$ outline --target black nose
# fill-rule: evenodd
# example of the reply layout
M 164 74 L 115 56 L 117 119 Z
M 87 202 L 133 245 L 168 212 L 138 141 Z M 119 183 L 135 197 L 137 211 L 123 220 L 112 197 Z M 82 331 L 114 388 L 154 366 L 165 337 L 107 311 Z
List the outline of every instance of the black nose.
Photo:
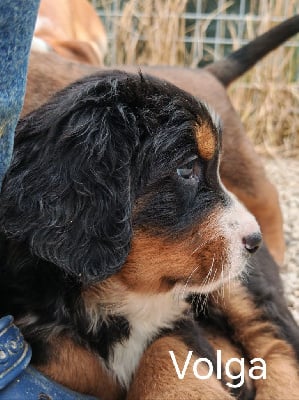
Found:
M 242 241 L 246 250 L 250 253 L 255 253 L 258 249 L 260 246 L 262 242 L 262 238 L 261 233 L 257 232 L 252 234 L 251 234 L 243 238 Z

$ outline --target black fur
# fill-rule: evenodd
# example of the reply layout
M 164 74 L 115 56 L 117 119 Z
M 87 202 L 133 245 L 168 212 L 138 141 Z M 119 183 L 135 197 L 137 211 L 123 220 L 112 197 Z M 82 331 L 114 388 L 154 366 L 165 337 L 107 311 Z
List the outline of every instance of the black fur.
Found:
M 292 315 L 288 310 L 287 303 L 284 294 L 283 286 L 279 272 L 279 267 L 275 262 L 266 247 L 264 245 L 253 258 L 252 256 L 251 264 L 252 266 L 249 270 L 249 275 L 245 283 L 248 289 L 252 294 L 258 307 L 263 309 L 265 318 L 273 322 L 273 324 L 277 327 L 281 337 L 292 345 L 299 362 L 299 333 L 298 326 Z
M 213 63 L 207 66 L 206 69 L 210 72 L 226 87 L 237 78 L 246 72 L 265 56 L 295 34 L 299 32 L 299 15 L 294 15 L 293 17 L 289 18 L 253 40 L 244 46 L 230 54 L 227 58 Z
M 105 360 L 113 343 L 130 335 L 130 327 L 123 317 L 108 319 L 108 323 L 100 318 L 95 334 L 90 333 L 90 317 L 82 304 L 81 293 L 90 284 L 104 279 L 121 268 L 129 252 L 133 229 L 147 229 L 170 238 L 193 226 L 194 221 L 206 217 L 206 213 L 218 203 L 224 206 L 228 201 L 218 182 L 217 167 L 220 148 L 219 132 L 213 123 L 206 107 L 182 90 L 155 78 L 116 71 L 85 78 L 57 94 L 50 102 L 20 121 L 17 130 L 12 164 L 5 178 L 0 199 L 1 262 L 0 275 L 0 314 L 12 313 L 22 326 L 23 333 L 32 346 L 35 363 L 45 362 L 49 350 L 47 340 L 53 330 L 59 335 L 65 333 L 84 346 L 96 350 Z M 196 182 L 189 182 L 177 175 L 177 169 L 198 152 L 194 134 L 194 127 L 203 123 L 202 119 L 210 124 L 214 131 L 218 147 L 212 160 L 208 161 L 199 158 L 200 173 Z M 145 206 L 139 207 L 140 198 Z M 133 205 L 136 209 L 133 221 Z
M 208 119 L 208 112 L 195 99 L 170 85 L 151 78 L 145 78 L 120 72 L 109 72 L 80 81 L 58 94 L 51 102 L 19 123 L 15 141 L 14 158 L 3 185 L 0 215 L 1 230 L 9 237 L 21 242 L 25 242 L 35 255 L 60 267 L 68 274 L 75 275 L 78 280 L 86 283 L 104 279 L 121 267 L 129 251 L 132 232 L 132 205 L 144 189 L 145 185 L 163 186 L 163 195 L 166 199 L 165 189 L 176 203 L 170 224 L 182 229 L 182 212 L 188 219 L 198 213 L 198 203 L 193 213 L 182 208 L 187 199 L 175 200 L 177 183 L 172 174 L 188 155 L 196 153 L 193 128 L 202 112 Z M 155 223 L 157 219 L 157 205 L 162 203 L 158 197 L 151 207 L 155 214 L 153 219 L 151 211 L 139 218 L 137 223 Z M 208 194 L 205 206 L 211 202 L 211 194 Z M 166 210 L 160 210 L 162 219 Z

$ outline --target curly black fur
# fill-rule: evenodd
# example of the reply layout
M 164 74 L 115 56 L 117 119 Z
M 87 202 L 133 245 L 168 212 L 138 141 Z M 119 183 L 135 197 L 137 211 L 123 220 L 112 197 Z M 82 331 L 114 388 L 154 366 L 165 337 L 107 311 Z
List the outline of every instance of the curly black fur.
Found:
M 0 223 L 7 236 L 27 243 L 34 255 L 51 262 L 85 282 L 103 279 L 121 267 L 128 254 L 132 232 L 132 204 L 145 183 L 155 179 L 155 175 L 168 174 L 193 148 L 192 125 L 196 120 L 200 105 L 190 96 L 181 97 L 179 89 L 175 94 L 172 86 L 152 79 L 115 72 L 86 79 L 61 92 L 48 104 L 19 123 L 16 136 L 14 158 L 4 184 L 1 199 Z

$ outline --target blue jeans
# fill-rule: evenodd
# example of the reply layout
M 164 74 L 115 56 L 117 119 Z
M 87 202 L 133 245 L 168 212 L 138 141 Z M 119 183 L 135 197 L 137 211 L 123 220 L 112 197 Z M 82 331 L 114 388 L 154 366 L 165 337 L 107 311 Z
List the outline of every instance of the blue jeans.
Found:
M 22 108 L 25 90 L 29 53 L 39 4 L 39 0 L 0 0 L 0 189 L 3 177 L 10 163 L 14 140 L 14 132 Z M 13 318 L 10 316 L 0 317 L 0 400 L 35 400 L 44 394 L 45 398 L 76 400 L 89 400 L 96 399 L 73 392 L 48 379 L 37 371 L 30 367 L 25 369 L 31 358 L 31 350 L 25 342 L 18 328 L 13 325 Z
M 22 108 L 24 97 L 29 54 L 39 4 L 39 0 L 0 0 L 0 188 L 1 186 L 3 177 L 10 163 L 13 146 L 15 128 Z
M 0 190 L 4 175 L 10 163 L 14 140 L 14 131 L 22 108 L 24 97 L 29 53 L 39 4 L 39 0 L 0 0 Z M 4 317 L 0 319 L 1 336 L 0 339 L 0 348 L 2 357 L 1 361 L 0 388 L 4 387 L 19 374 L 21 370 L 25 368 L 30 359 L 31 351 L 23 341 L 21 335 L 17 336 L 18 330 L 13 326 L 11 317 Z M 5 359 L 7 346 L 5 339 L 5 333 L 8 328 L 15 333 L 18 338 L 15 342 L 20 347 L 20 356 L 18 361 L 12 357 Z M 17 367 L 11 368 L 15 363 Z

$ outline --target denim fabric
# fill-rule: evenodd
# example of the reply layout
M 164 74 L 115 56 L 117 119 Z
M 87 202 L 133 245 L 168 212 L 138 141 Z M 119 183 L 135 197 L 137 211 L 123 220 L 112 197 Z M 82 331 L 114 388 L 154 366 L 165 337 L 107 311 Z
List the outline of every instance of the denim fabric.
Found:
M 29 53 L 39 4 L 39 0 L 0 0 L 0 188 L 3 177 L 8 167 L 10 162 L 14 139 L 14 132 L 21 110 L 24 98 L 28 61 Z

